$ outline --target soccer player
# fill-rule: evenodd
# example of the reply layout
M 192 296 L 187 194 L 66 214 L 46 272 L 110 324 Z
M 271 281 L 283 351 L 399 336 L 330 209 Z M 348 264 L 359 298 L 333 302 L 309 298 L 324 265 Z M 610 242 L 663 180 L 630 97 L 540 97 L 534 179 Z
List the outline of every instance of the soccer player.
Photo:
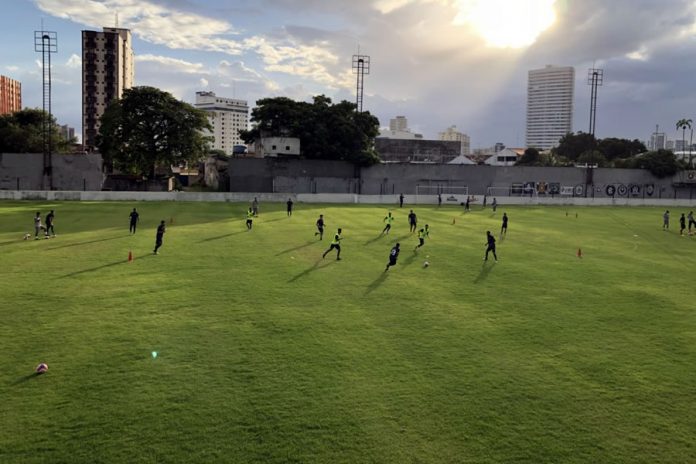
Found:
M 129 214 L 130 219 L 129 234 L 135 234 L 136 232 L 137 223 L 139 222 L 139 214 L 136 209 L 137 208 L 133 208 L 133 211 Z
M 440 207 L 442 203 L 442 198 L 441 193 L 438 193 L 438 207 Z
M 680 235 L 684 236 L 684 232 L 686 229 L 686 218 L 684 213 L 682 213 L 680 219 Z
M 468 195 L 465 204 L 465 211 L 470 211 L 470 205 L 471 197 L 469 196 Z
M 252 207 L 250 207 L 247 212 L 246 215 L 246 226 L 248 230 L 251 230 L 252 228 L 253 219 L 255 215 Z
M 257 198 L 255 197 L 252 203 L 252 207 L 253 215 L 256 217 L 258 217 L 258 206 L 259 204 Z
M 427 223 L 424 228 L 420 229 L 418 233 L 419 243 L 414 249 L 414 251 L 423 246 L 426 238 L 429 238 L 429 227 Z
M 399 197 L 399 201 L 400 207 L 403 207 L 404 200 L 404 196 L 402 192 Z
M 669 228 L 669 210 L 666 210 L 664 214 L 663 215 L 663 230 L 668 230 Z
M 323 241 L 323 235 L 325 223 L 324 224 L 323 214 L 321 214 L 316 222 L 316 226 L 318 231 L 314 234 L 315 236 L 319 235 L 321 241 L 322 239 Z
M 40 212 L 37 212 L 34 218 L 35 237 L 35 241 L 39 239 L 38 234 L 43 230 L 45 233 L 46 228 L 42 225 L 41 221 Z
M 501 235 L 501 236 L 505 234 L 505 236 L 507 231 L 508 225 L 508 217 L 504 211 L 504 213 L 502 218 Z
M 341 260 L 340 255 L 341 251 L 340 242 L 342 239 L 341 234 L 343 229 L 339 228 L 336 233 L 332 242 L 329 249 L 324 252 L 322 256 L 322 258 L 326 258 L 325 257 L 328 253 L 334 249 L 338 250 L 337 251 L 337 260 Z
M 56 235 L 54 229 L 54 216 L 55 218 L 54 210 L 51 210 L 49 214 L 46 217 L 46 225 L 45 232 L 47 239 L 49 236 L 49 232 L 54 238 Z
M 693 211 L 690 211 L 688 215 L 687 216 L 689 222 L 688 223 L 688 230 L 690 236 L 691 234 L 691 232 L 692 224 L 695 228 L 696 226 L 696 221 L 694 220 Z
M 484 261 L 487 261 L 489 252 L 492 252 L 495 260 L 497 263 L 496 246 L 495 244 L 496 242 L 494 237 L 489 230 L 486 232 L 487 236 L 487 241 L 486 245 L 487 247 L 485 255 Z
M 410 212 L 408 216 L 408 219 L 410 227 L 410 232 L 412 233 L 416 231 L 417 229 L 417 219 L 416 215 L 413 210 L 410 210 Z
M 159 254 L 158 249 L 162 246 L 163 242 L 163 236 L 166 231 L 165 221 L 163 220 L 162 220 L 156 231 L 156 240 L 155 247 L 153 251 L 153 254 Z
M 492 203 L 492 207 L 494 213 L 495 212 L 497 208 L 497 200 L 494 196 Z
M 384 218 L 383 222 L 386 222 L 386 225 L 382 232 L 382 234 L 388 234 L 391 228 L 391 225 L 394 219 L 392 215 L 391 211 L 389 211 L 387 216 Z
M 387 272 L 389 270 L 390 266 L 393 266 L 397 264 L 397 260 L 400 250 L 400 244 L 396 243 L 394 247 L 391 250 L 389 256 L 389 261 L 387 264 L 384 272 Z
M 291 216 L 292 214 L 293 202 L 291 198 L 289 198 L 287 202 L 287 216 Z

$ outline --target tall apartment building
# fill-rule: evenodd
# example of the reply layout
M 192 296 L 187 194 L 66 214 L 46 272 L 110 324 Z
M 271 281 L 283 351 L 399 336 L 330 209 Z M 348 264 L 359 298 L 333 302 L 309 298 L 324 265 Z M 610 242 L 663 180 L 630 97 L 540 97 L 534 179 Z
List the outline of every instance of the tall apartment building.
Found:
M 18 81 L 5 76 L 0 76 L 0 115 L 13 113 L 20 110 L 22 106 L 21 99 L 21 83 Z
M 461 155 L 470 155 L 470 137 L 466 134 L 463 133 L 457 130 L 456 126 L 452 126 L 448 128 L 443 132 L 440 132 L 438 136 L 440 141 L 455 141 L 460 142 L 461 146 Z
M 220 97 L 213 92 L 207 91 L 196 92 L 196 98 L 194 106 L 208 113 L 208 118 L 213 128 L 212 135 L 214 137 L 213 148 L 222 150 L 231 155 L 235 145 L 245 145 L 239 134 L 240 130 L 247 130 L 249 121 L 249 110 L 247 101 Z
M 110 102 L 121 97 L 124 90 L 134 86 L 134 60 L 130 30 L 119 28 L 104 28 L 103 32 L 91 31 L 82 31 L 82 139 L 86 151 L 90 152 L 95 150 L 96 138 L 100 125 L 99 120 Z
M 545 68 L 529 71 L 528 76 L 526 141 L 527 147 L 534 147 L 542 150 L 546 150 L 558 145 L 560 139 L 572 130 L 575 71 L 573 67 L 564 67 L 546 66 Z
M 396 116 L 396 118 L 390 119 L 390 131 L 409 131 L 407 118 L 404 116 Z

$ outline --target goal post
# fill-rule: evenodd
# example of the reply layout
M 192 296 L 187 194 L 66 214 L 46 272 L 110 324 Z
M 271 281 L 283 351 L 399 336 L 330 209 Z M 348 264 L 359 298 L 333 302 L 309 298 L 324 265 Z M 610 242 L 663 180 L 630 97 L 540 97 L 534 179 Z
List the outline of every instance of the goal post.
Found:
M 494 187 L 488 187 L 486 195 L 489 197 L 507 197 L 511 196 L 516 197 L 534 197 L 538 196 L 537 189 L 527 184 L 519 183 L 504 187 L 500 186 Z

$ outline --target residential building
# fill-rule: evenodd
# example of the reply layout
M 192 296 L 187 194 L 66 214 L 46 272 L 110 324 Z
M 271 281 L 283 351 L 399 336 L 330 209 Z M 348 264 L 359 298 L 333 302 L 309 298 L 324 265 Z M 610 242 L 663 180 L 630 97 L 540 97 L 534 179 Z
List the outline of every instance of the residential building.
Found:
M 558 145 L 559 141 L 563 136 L 572 131 L 575 72 L 574 67 L 565 67 L 547 66 L 543 68 L 529 71 L 528 76 L 526 141 L 527 147 L 534 147 L 540 150 L 547 150 Z
M 213 145 L 214 149 L 222 150 L 229 155 L 234 155 L 235 146 L 244 145 L 244 141 L 240 138 L 240 131 L 248 129 L 249 119 L 249 110 L 247 101 L 216 96 L 215 92 L 205 91 L 196 92 L 195 107 L 207 112 L 209 120 L 213 129 L 211 134 L 214 138 Z
M 59 125 L 59 130 L 63 138 L 68 141 L 72 140 L 75 136 L 75 130 L 74 128 L 67 125 Z
M 455 141 L 460 142 L 461 147 L 460 154 L 463 155 L 470 155 L 470 138 L 468 135 L 461 132 L 457 130 L 456 126 L 451 126 L 444 131 L 439 133 L 438 136 L 439 140 L 448 141 Z
M 657 150 L 666 148 L 666 140 L 667 142 L 666 136 L 664 132 L 656 132 L 651 135 L 651 138 L 647 148 L 650 150 Z
M 390 131 L 409 131 L 407 118 L 404 116 L 398 116 L 395 118 L 390 120 Z
M 134 85 L 134 59 L 132 45 L 131 34 L 128 29 L 116 28 L 104 28 L 103 32 L 82 30 L 82 138 L 86 152 L 93 152 L 96 148 L 96 138 L 100 125 L 100 119 L 109 103 L 115 99 L 121 98 L 123 91 Z
M 0 76 L 0 115 L 13 113 L 22 109 L 21 92 L 21 83 L 18 81 L 5 76 Z
M 483 162 L 487 165 L 496 166 L 512 166 L 516 164 L 519 159 L 523 155 L 525 150 L 521 148 L 506 148 L 492 155 Z
M 405 116 L 398 116 L 395 118 L 390 120 L 390 124 L 389 129 L 381 129 L 378 137 L 403 140 L 423 139 L 423 135 L 412 132 L 408 126 L 408 122 Z

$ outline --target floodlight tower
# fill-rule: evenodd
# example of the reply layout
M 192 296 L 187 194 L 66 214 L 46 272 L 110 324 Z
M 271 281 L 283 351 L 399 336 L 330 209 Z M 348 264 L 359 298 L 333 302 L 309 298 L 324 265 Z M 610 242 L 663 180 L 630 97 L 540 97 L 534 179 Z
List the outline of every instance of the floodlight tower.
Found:
M 590 68 L 588 71 L 587 83 L 591 88 L 591 103 L 590 110 L 589 133 L 591 135 L 592 145 L 590 148 L 590 163 L 588 163 L 586 179 L 586 183 L 585 196 L 587 196 L 587 191 L 588 187 L 593 186 L 593 155 L 596 143 L 595 135 L 596 125 L 597 101 L 598 87 L 603 85 L 603 70 L 598 68 Z M 594 198 L 594 187 L 593 189 L 592 195 Z
M 357 54 L 359 55 L 353 55 L 352 60 L 352 67 L 353 73 L 357 75 L 356 92 L 356 104 L 358 112 L 362 112 L 363 102 L 364 76 L 370 74 L 370 56 Z
M 52 128 L 51 87 L 51 54 L 57 53 L 57 33 L 52 31 L 45 31 L 41 30 L 34 33 L 34 38 L 35 52 L 40 52 L 42 55 L 42 78 L 43 100 L 42 140 L 43 150 L 43 189 L 53 190 L 52 163 L 52 150 L 53 150 L 51 133 Z

